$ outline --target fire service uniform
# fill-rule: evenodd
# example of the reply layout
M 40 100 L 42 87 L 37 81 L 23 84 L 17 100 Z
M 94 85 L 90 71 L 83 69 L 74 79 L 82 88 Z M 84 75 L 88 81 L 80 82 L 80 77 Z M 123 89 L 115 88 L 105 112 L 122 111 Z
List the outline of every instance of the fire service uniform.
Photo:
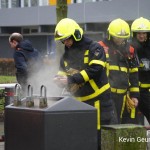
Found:
M 129 33 L 129 26 L 127 29 L 122 25 L 127 23 L 120 19 L 117 19 L 110 23 L 110 25 L 108 29 L 109 35 L 109 37 L 99 42 L 100 45 L 104 47 L 106 55 L 107 61 L 106 68 L 107 66 L 107 73 L 111 87 L 112 97 L 113 98 L 116 109 L 117 116 L 118 120 L 118 124 L 119 123 L 124 123 L 129 122 L 129 118 L 135 118 L 135 108 L 131 109 L 132 110 L 126 109 L 125 110 L 127 103 L 127 95 L 129 95 L 129 97 L 133 97 L 138 98 L 139 96 L 138 76 L 138 72 L 136 56 L 134 50 L 134 48 L 129 45 L 126 41 L 126 39 L 130 36 L 123 33 L 125 32 Z M 113 41 L 112 36 L 115 36 L 119 38 L 124 38 L 123 41 L 125 38 L 124 44 L 118 45 Z M 123 119 L 124 121 L 122 122 L 122 118 L 123 113 L 128 110 L 130 112 L 125 112 L 129 115 L 126 116 L 127 118 Z M 120 34 L 118 36 L 114 33 L 119 33 L 121 32 L 119 31 L 114 31 L 116 30 L 120 30 L 124 31 L 121 36 Z M 121 29 L 116 27 L 116 23 L 119 26 L 121 23 Z
M 137 50 L 137 54 L 139 59 L 140 64 L 139 69 L 139 79 L 140 93 L 139 108 L 140 110 L 144 115 L 147 119 L 150 124 L 150 23 L 148 19 L 141 17 L 140 17 L 133 22 L 131 26 L 132 36 L 132 43 L 136 50 Z M 138 34 L 140 35 L 137 35 Z

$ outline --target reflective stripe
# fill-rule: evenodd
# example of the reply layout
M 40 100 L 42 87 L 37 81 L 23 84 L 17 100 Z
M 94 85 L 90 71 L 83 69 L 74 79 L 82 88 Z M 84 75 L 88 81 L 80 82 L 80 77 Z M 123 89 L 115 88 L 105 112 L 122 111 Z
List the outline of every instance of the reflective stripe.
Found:
M 67 74 L 67 73 L 62 71 L 58 71 L 57 75 L 59 75 L 66 76 Z
M 139 88 L 137 87 L 132 87 L 131 89 L 130 87 L 130 92 L 139 92 Z
M 106 54 L 106 58 L 109 58 L 109 54 Z
M 138 72 L 138 68 L 130 68 L 129 71 L 131 73 Z
M 100 101 L 99 100 L 95 102 L 94 105 L 94 106 L 97 110 L 97 129 L 100 129 Z
M 89 55 L 89 50 L 86 50 L 84 55 Z
M 150 88 L 150 84 L 143 84 L 141 82 L 139 86 L 142 88 Z
M 80 73 L 84 79 L 85 81 L 85 82 L 89 81 L 89 77 L 85 70 L 82 70 Z
M 89 52 L 89 50 L 86 50 L 84 54 L 84 64 L 87 64 L 89 61 L 89 56 L 88 58 Z
M 135 114 L 136 110 L 134 107 L 132 110 L 131 108 L 131 112 L 130 116 L 131 118 L 135 118 Z
M 101 94 L 110 88 L 110 84 L 109 83 L 105 85 L 99 89 L 97 89 L 94 93 L 87 96 L 80 97 L 76 97 L 77 100 L 82 101 L 86 101 L 94 98 Z
M 89 62 L 89 58 L 88 57 L 84 57 L 84 64 L 87 64 Z
M 121 71 L 119 70 L 126 72 L 127 72 L 128 69 L 125 67 L 121 67 L 117 66 L 113 65 L 115 66 L 111 65 L 109 66 L 109 70 L 116 70 Z
M 106 63 L 106 73 L 109 78 L 109 63 Z
M 64 61 L 65 68 L 67 65 L 68 65 L 66 61 Z
M 127 90 L 128 89 L 121 89 L 111 88 L 111 92 L 121 94 L 125 93 Z
M 101 66 L 105 67 L 106 63 L 102 61 L 98 60 L 92 60 L 89 64 L 89 65 L 96 64 L 103 65 Z
M 144 64 L 142 63 L 141 62 L 139 67 L 142 67 L 140 68 L 144 67 Z
M 99 88 L 98 87 L 96 84 L 93 79 L 91 80 L 89 80 L 89 82 L 94 91 L 95 91 Z
M 122 118 L 122 117 L 124 110 L 126 102 L 126 95 L 124 95 L 123 100 L 123 102 L 121 110 L 120 118 Z

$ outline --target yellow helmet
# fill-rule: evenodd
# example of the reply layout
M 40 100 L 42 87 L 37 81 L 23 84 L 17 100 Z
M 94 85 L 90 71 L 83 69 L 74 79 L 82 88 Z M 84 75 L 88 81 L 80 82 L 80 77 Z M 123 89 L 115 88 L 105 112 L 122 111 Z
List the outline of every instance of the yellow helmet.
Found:
M 141 17 L 133 21 L 132 26 L 131 24 L 131 29 L 132 33 L 135 32 L 150 32 L 150 21 L 148 19 Z
M 109 24 L 108 31 L 109 35 L 108 39 L 110 40 L 110 36 L 120 38 L 125 38 L 126 39 L 130 37 L 130 30 L 129 26 L 127 22 L 119 18 L 114 20 Z
M 72 36 L 74 37 L 75 41 L 80 41 L 82 37 L 83 33 L 83 31 L 77 23 L 72 19 L 68 18 L 63 18 L 65 19 L 60 20 L 56 26 L 54 36 L 55 36 L 55 40 L 63 40 L 68 38 Z

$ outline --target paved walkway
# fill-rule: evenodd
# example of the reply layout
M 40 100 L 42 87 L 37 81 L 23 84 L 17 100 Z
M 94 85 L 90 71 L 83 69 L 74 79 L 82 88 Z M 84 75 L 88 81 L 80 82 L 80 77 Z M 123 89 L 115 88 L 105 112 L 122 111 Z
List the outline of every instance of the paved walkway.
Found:
M 4 142 L 0 142 L 0 150 L 4 150 Z

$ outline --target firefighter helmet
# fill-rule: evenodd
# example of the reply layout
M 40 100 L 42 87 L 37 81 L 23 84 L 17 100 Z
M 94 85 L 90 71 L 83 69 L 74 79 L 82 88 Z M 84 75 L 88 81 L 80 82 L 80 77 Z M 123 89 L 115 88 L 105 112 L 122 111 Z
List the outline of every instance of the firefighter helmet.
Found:
M 131 26 L 131 30 L 132 34 L 134 32 L 150 32 L 150 21 L 148 19 L 141 17 L 139 18 L 134 20 Z
M 119 38 L 123 38 L 126 39 L 130 37 L 130 30 L 129 26 L 127 22 L 119 18 L 114 20 L 109 24 L 108 31 L 108 35 L 109 33 L 108 38 L 110 41 L 110 36 Z
M 63 18 L 65 19 L 60 20 L 56 26 L 54 36 L 55 36 L 55 40 L 64 40 L 72 36 L 74 36 L 72 37 L 76 40 L 74 41 L 80 41 L 82 37 L 83 33 L 83 31 L 77 23 L 72 19 L 68 18 Z

